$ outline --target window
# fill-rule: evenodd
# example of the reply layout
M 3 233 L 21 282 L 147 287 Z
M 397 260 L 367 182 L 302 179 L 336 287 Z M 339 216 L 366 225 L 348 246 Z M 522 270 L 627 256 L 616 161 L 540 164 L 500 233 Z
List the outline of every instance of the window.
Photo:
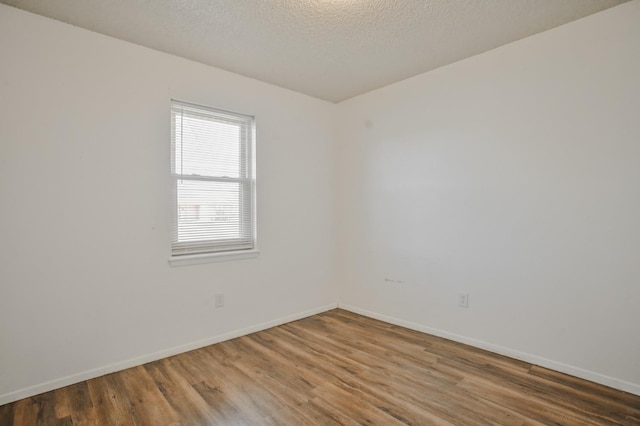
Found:
M 172 206 L 171 243 L 172 261 L 180 256 L 230 253 L 240 253 L 255 249 L 255 212 L 254 117 L 176 101 L 171 101 L 171 170 L 173 201 Z

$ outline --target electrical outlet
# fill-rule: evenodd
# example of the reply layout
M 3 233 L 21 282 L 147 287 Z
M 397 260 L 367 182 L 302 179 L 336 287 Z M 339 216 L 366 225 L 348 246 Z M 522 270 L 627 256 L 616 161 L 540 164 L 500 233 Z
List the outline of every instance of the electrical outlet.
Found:
M 215 294 L 214 297 L 214 304 L 216 308 L 219 308 L 224 307 L 225 302 L 225 298 L 224 294 Z
M 459 292 L 458 295 L 458 305 L 459 307 L 468 308 L 468 302 L 469 294 L 466 292 Z

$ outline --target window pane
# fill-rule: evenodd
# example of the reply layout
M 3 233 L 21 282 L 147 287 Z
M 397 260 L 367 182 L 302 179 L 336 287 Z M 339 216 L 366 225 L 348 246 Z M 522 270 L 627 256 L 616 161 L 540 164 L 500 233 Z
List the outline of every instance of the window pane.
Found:
M 241 154 L 242 126 L 237 123 L 218 121 L 208 118 L 190 114 L 176 114 L 175 119 L 175 168 L 174 173 L 190 176 L 194 175 L 215 177 L 224 177 L 237 178 L 241 177 Z
M 244 191 L 243 184 L 234 182 L 221 182 L 189 181 L 177 179 L 178 243 L 209 240 L 222 240 L 235 239 L 244 237 L 243 230 L 247 218 L 243 218 L 241 206 L 241 201 Z

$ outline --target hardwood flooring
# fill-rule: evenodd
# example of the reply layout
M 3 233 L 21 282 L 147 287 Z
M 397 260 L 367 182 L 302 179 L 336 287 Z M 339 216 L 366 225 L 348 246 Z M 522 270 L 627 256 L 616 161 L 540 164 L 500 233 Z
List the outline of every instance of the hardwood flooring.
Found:
M 640 425 L 640 396 L 636 396 L 498 355 L 340 310 L 333 311 L 70 386 L 0 407 L 0 425 L 368 425 Z

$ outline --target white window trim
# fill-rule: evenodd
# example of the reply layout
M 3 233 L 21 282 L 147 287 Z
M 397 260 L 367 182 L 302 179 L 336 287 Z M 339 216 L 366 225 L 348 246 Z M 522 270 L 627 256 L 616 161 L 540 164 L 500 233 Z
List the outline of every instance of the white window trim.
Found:
M 171 256 L 168 261 L 171 267 L 175 267 L 192 265 L 210 263 L 251 259 L 259 256 L 261 250 L 255 249 L 243 250 L 223 252 L 209 253 L 175 256 Z
M 253 170 L 251 186 L 251 190 L 253 199 L 252 204 L 253 238 L 253 248 L 224 251 L 216 251 L 200 253 L 174 255 L 170 255 L 168 260 L 169 266 L 182 266 L 211 263 L 251 259 L 259 256 L 260 252 L 257 246 L 256 217 L 256 211 L 255 174 L 255 126 L 252 132 L 252 141 L 250 141 L 253 161 Z M 172 99 L 170 104 L 180 104 L 200 108 L 209 109 L 224 113 L 235 114 L 237 113 L 199 105 Z M 237 114 L 243 116 L 250 117 L 245 114 Z M 172 209 L 174 208 L 172 201 Z

